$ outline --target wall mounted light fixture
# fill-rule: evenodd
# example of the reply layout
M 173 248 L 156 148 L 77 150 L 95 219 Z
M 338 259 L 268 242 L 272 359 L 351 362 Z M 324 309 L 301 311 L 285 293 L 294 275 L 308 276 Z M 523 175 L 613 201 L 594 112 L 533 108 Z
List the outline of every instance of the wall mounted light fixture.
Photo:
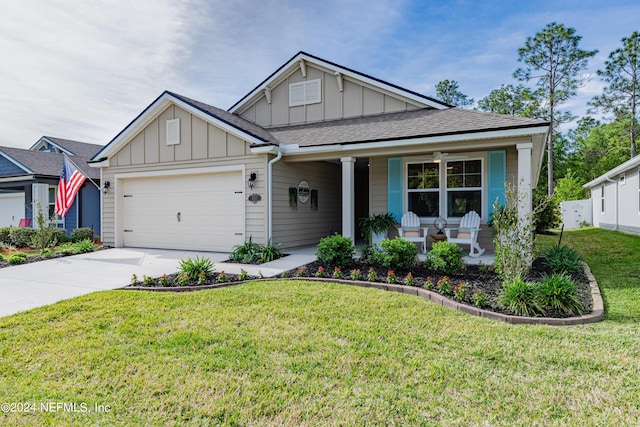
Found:
M 255 172 L 251 172 L 251 173 L 248 180 L 248 184 L 251 189 L 254 187 L 256 179 L 257 179 L 257 175 Z
M 102 192 L 106 194 L 108 191 L 110 187 L 110 183 L 109 181 L 105 181 L 103 184 L 102 188 Z

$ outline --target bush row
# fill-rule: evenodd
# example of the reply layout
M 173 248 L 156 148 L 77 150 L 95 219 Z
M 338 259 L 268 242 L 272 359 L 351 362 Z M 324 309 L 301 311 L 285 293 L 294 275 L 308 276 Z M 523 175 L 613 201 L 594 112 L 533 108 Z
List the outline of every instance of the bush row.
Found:
M 371 264 L 381 265 L 386 268 L 408 269 L 416 265 L 417 255 L 417 249 L 414 243 L 402 238 L 384 239 L 378 245 L 368 245 L 362 252 L 363 260 Z M 343 268 L 351 261 L 355 252 L 355 246 L 351 240 L 338 234 L 321 239 L 317 247 L 317 253 L 318 261 Z M 462 267 L 462 250 L 454 243 L 444 241 L 435 243 L 432 249 L 427 255 L 424 267 L 438 273 L 451 274 Z
M 21 248 L 31 247 L 33 244 L 33 240 L 36 235 L 38 230 L 34 228 L 24 227 L 0 227 L 0 245 L 9 245 Z M 56 228 L 52 229 L 52 241 L 59 243 L 84 241 L 82 240 L 93 240 L 93 229 L 86 227 L 81 227 L 73 230 L 70 238 L 66 236 L 67 230 L 62 228 Z

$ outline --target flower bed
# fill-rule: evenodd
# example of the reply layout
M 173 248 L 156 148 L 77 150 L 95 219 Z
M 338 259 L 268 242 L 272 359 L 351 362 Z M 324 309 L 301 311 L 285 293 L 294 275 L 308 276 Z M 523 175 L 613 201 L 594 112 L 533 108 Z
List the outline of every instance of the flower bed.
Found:
M 289 278 L 339 279 L 345 281 L 364 281 L 403 285 L 424 288 L 442 295 L 454 301 L 503 314 L 514 314 L 496 304 L 497 297 L 502 288 L 502 282 L 489 266 L 464 266 L 453 274 L 445 275 L 436 274 L 420 266 L 407 269 L 392 270 L 354 260 L 343 268 L 328 265 L 317 261 L 283 273 L 280 278 Z M 217 272 L 199 280 L 180 280 L 180 274 L 165 275 L 159 278 L 133 278 L 132 282 L 127 288 L 141 289 L 146 288 L 171 288 L 182 287 L 200 288 L 258 279 L 258 277 L 241 274 L 240 275 Z M 590 313 L 593 308 L 593 303 L 589 281 L 583 271 L 571 275 L 577 284 L 578 298 L 585 309 L 583 313 Z M 539 280 L 546 275 L 551 275 L 551 271 L 540 259 L 536 259 L 529 275 L 530 280 Z M 540 317 L 564 318 L 575 316 L 558 310 L 547 309 Z

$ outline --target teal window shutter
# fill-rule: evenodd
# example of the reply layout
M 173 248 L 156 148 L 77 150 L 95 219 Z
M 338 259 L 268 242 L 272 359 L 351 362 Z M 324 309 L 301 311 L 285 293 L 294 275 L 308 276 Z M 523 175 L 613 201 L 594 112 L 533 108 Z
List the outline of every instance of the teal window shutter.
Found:
M 402 217 L 402 207 L 403 193 L 402 195 L 403 182 L 402 157 L 397 157 L 395 158 L 388 158 L 388 213 L 392 214 L 398 222 Z
M 497 199 L 499 204 L 504 205 L 506 197 L 505 194 L 506 170 L 506 150 L 488 151 L 488 177 L 487 181 L 488 185 L 487 197 L 488 205 L 489 219 L 491 219 L 493 208 L 493 204 Z

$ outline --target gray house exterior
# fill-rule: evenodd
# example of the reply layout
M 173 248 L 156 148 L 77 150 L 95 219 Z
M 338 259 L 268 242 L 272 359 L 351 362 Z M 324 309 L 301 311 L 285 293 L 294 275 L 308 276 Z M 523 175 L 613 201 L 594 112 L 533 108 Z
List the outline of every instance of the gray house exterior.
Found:
M 640 234 L 640 156 L 636 156 L 595 179 L 583 186 L 591 191 L 592 213 L 593 225 L 604 229 L 620 231 L 629 233 Z
M 44 136 L 28 149 L 22 149 L 10 147 L 0 147 L 0 227 L 19 226 L 21 220 L 30 220 L 33 227 L 38 206 L 42 208 L 44 213 L 50 218 L 54 215 L 55 196 L 65 154 L 86 174 L 99 185 L 99 173 L 86 162 L 103 146 L 64 139 Z M 81 189 L 66 217 L 57 219 L 58 227 L 65 228 L 69 235 L 73 229 L 80 227 L 93 228 L 95 236 L 100 234 L 100 191 L 87 180 Z
M 125 246 L 227 251 L 250 238 L 259 244 L 271 240 L 288 248 L 317 244 L 319 239 L 335 232 L 354 238 L 358 237 L 357 218 L 390 211 L 399 221 L 404 211 L 415 211 L 427 227 L 440 215 L 453 227 L 467 211 L 476 210 L 485 222 L 490 218 L 492 202 L 504 197 L 504 182 L 511 182 L 530 196 L 522 210 L 531 210 L 530 191 L 537 181 L 549 124 L 544 121 L 455 108 L 425 96 L 300 51 L 227 111 L 168 91 L 159 96 L 92 159 L 92 165 L 100 170 L 102 182 L 109 182 L 109 192 L 102 194 L 102 234 L 104 242 L 118 247 Z M 480 244 L 491 246 L 491 231 L 483 226 Z

